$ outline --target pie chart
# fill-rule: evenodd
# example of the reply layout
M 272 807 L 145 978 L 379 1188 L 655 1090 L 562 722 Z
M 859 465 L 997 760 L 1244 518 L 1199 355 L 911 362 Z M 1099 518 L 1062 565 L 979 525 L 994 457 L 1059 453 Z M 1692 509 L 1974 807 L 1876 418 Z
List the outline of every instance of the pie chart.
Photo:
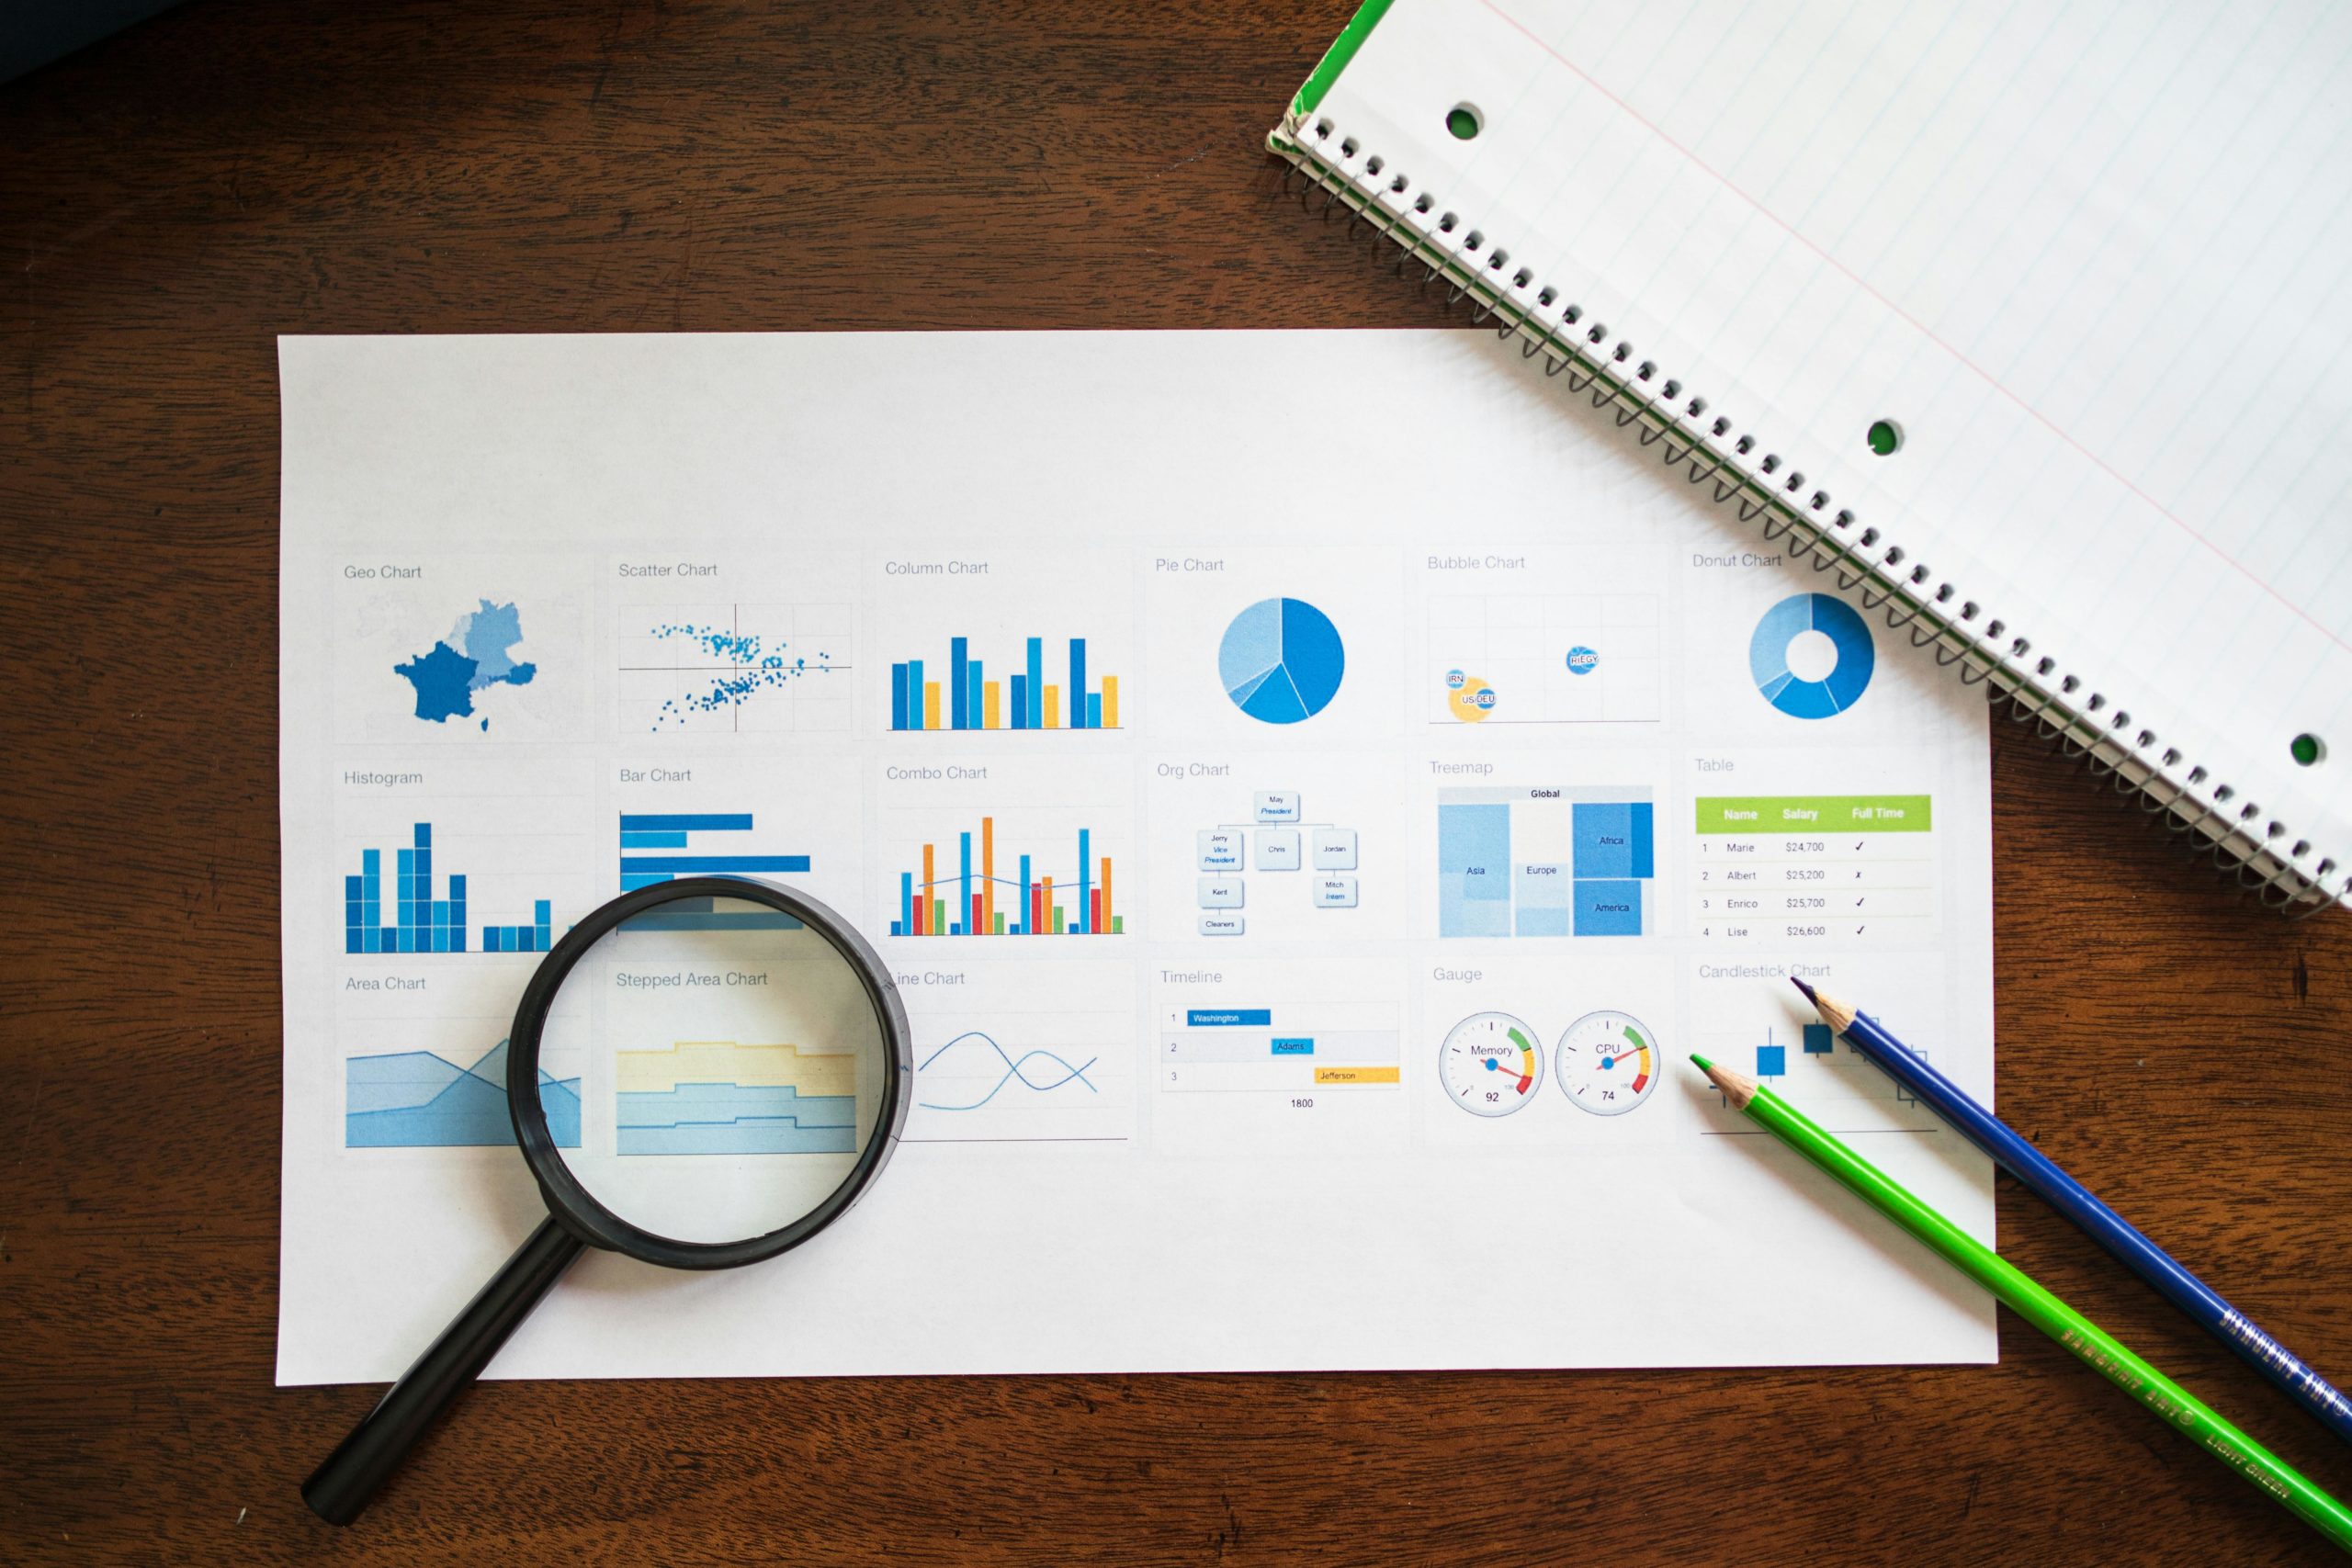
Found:
M 1869 685 L 1874 664 L 1874 647 L 1865 620 L 1843 600 L 1821 593 L 1799 593 L 1779 602 L 1760 618 L 1750 643 L 1751 673 L 1759 692 L 1773 707 L 1792 716 L 1810 720 L 1825 719 L 1852 707 Z
M 1219 674 L 1229 699 L 1247 716 L 1268 724 L 1297 724 L 1322 711 L 1337 694 L 1344 673 L 1345 657 L 1341 638 L 1331 620 L 1313 604 L 1291 597 L 1263 599 L 1240 611 L 1226 630 L 1219 649 Z

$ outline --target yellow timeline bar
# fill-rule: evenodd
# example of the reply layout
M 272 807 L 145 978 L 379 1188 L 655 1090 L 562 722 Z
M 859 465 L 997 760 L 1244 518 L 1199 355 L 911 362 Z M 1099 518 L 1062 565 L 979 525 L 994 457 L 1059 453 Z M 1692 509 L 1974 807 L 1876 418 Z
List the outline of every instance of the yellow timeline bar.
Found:
M 1314 1071 L 1314 1083 L 1318 1086 L 1396 1084 L 1399 1083 L 1399 1068 L 1396 1066 L 1317 1066 Z

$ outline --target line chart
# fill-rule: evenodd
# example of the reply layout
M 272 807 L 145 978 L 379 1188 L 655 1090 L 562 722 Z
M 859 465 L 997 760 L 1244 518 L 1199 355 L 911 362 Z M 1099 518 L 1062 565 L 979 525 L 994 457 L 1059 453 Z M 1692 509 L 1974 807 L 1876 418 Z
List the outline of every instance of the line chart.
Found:
M 1085 1075 L 1099 1058 L 1091 1056 L 1077 1066 L 1055 1053 L 1041 1048 L 1028 1050 L 1016 1059 L 985 1032 L 970 1029 L 945 1043 L 918 1065 L 918 1075 L 930 1068 L 949 1052 L 974 1041 L 986 1045 L 1002 1066 L 1001 1076 L 977 1100 L 962 1104 L 948 1104 L 919 1100 L 922 1108 L 947 1111 L 969 1111 L 983 1108 L 1010 1084 L 1017 1081 L 1029 1090 L 1044 1094 L 1076 1082 L 1092 1095 L 1101 1092 Z M 1027 1065 L 1041 1058 L 1062 1071 L 1060 1077 L 1041 1080 L 1030 1077 Z
M 1042 983 L 1077 988 L 1090 1003 L 1116 994 L 1091 975 L 1035 976 L 1023 970 L 1018 981 L 992 976 L 985 990 L 959 997 L 956 1007 L 930 1013 L 915 1009 L 916 1033 L 907 1141 L 917 1143 L 1084 1144 L 1125 1142 L 1133 1137 L 1138 1052 L 1132 1017 L 1097 1006 L 1038 1007 L 1035 989 Z

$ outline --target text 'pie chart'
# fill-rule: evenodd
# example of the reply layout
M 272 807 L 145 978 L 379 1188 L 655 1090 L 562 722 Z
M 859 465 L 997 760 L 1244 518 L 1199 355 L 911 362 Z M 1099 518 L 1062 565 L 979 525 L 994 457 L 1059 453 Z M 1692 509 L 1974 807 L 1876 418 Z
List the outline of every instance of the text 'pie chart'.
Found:
M 1751 673 L 1760 694 L 1777 710 L 1799 719 L 1822 720 L 1849 709 L 1866 691 L 1874 667 L 1874 646 L 1863 616 L 1842 600 L 1821 593 L 1799 593 L 1781 601 L 1763 615 L 1751 637 Z
M 1345 669 L 1344 647 L 1336 626 L 1319 609 L 1303 600 L 1283 597 L 1261 600 L 1242 610 L 1227 627 L 1219 649 L 1219 674 L 1228 697 L 1245 715 L 1266 724 L 1294 724 L 1318 714 L 1337 694 Z

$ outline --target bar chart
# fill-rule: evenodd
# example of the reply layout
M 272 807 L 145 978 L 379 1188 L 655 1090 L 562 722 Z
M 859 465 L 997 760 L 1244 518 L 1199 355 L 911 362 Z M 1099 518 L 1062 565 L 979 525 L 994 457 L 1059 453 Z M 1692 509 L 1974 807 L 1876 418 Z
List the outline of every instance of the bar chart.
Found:
M 983 660 L 973 656 L 970 637 L 951 636 L 944 662 L 915 659 L 891 663 L 891 730 L 896 731 L 1115 729 L 1121 728 L 1119 676 L 1090 668 L 1088 638 L 1069 637 L 1061 679 L 1047 680 L 1045 637 L 1026 637 L 1019 666 L 993 676 Z
M 345 876 L 345 953 L 547 953 L 551 942 L 551 900 L 535 899 L 529 921 L 512 924 L 484 924 L 479 928 L 479 944 L 469 947 L 468 876 L 448 872 L 444 894 L 435 897 L 433 824 L 416 822 L 410 845 L 396 849 L 388 889 L 380 848 L 362 849 L 359 872 Z M 392 919 L 384 919 L 388 897 Z
M 812 857 L 805 853 L 742 852 L 729 836 L 752 834 L 757 829 L 753 813 L 623 813 L 619 819 L 619 884 L 624 893 L 688 876 L 775 877 L 804 875 L 811 870 Z M 675 900 L 628 922 L 628 931 L 742 931 L 798 929 L 800 922 L 779 911 L 749 906 L 721 909 L 711 897 Z
M 1464 788 L 1439 792 L 1439 933 L 1442 937 L 1639 936 L 1645 931 L 1649 886 L 1655 875 L 1654 810 L 1647 790 L 1619 786 L 1594 787 Z
M 913 937 L 1124 935 L 1125 917 L 1114 906 L 1114 860 L 1109 852 L 1098 853 L 1091 828 L 1079 827 L 1074 832 L 1074 861 L 1047 862 L 1045 856 L 1027 850 L 999 852 L 996 817 L 984 814 L 974 829 L 960 829 L 944 853 L 939 841 L 923 841 L 920 848 L 920 865 L 898 872 L 896 917 L 890 921 L 889 935 Z

